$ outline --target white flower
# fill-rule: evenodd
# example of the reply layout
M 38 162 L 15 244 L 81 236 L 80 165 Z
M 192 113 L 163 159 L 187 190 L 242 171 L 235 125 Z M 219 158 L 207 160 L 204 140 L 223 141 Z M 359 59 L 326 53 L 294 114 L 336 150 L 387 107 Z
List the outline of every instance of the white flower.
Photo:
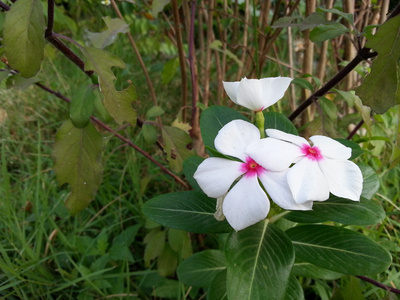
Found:
M 322 136 L 314 136 L 309 139 L 313 142 L 313 147 L 308 143 L 306 139 L 274 129 L 267 129 L 266 133 L 270 137 L 258 142 L 257 147 L 268 147 L 270 155 L 262 155 L 258 152 L 251 155 L 262 166 L 269 166 L 277 169 L 286 167 L 293 163 L 296 164 L 289 169 L 286 176 L 288 184 L 294 198 L 297 203 L 304 203 L 308 201 L 323 201 L 328 199 L 330 192 L 336 196 L 349 199 L 355 201 L 359 201 L 361 195 L 363 183 L 363 177 L 360 169 L 356 164 L 348 160 L 351 156 L 351 148 L 347 147 L 340 143 L 328 137 Z
M 270 77 L 272 78 L 254 79 L 250 79 L 244 78 L 240 81 L 232 82 L 223 82 L 224 88 L 227 94 L 232 101 L 237 104 L 245 107 L 254 111 L 261 111 L 274 104 L 283 97 L 285 92 L 289 86 L 293 78 L 283 77 Z
M 261 166 L 247 153 L 248 149 L 252 148 L 252 152 L 260 154 L 267 153 L 266 150 L 261 148 L 257 150 L 252 147 L 253 143 L 260 141 L 260 131 L 252 124 L 242 120 L 234 120 L 224 126 L 219 132 L 214 142 L 216 148 L 220 153 L 234 157 L 241 161 L 237 161 L 225 158 L 215 157 L 208 158 L 201 163 L 194 175 L 195 178 L 202 189 L 209 197 L 218 198 L 226 195 L 223 201 L 222 210 L 227 220 L 234 229 L 238 231 L 256 223 L 266 217 L 270 208 L 270 204 L 266 193 L 260 185 L 259 179 L 273 201 L 283 208 L 297 210 L 310 210 L 312 206 L 312 202 L 306 202 L 301 204 L 297 204 L 292 197 L 286 181 L 286 170 L 280 169 L 277 171 L 267 165 Z M 236 184 L 231 188 L 232 184 L 239 178 L 240 178 Z
M 102 4 L 108 6 L 112 3 L 111 2 L 110 0 L 102 0 L 101 3 Z

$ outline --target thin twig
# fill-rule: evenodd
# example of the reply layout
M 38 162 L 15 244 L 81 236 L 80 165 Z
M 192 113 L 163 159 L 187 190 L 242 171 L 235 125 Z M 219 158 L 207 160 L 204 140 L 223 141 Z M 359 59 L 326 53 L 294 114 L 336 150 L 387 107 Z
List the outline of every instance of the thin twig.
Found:
M 10 9 L 10 7 L 4 3 L 0 1 L 0 8 L 1 8 L 5 11 L 9 11 Z
M 349 140 L 351 140 L 356 133 L 362 126 L 364 123 L 364 122 L 362 119 L 354 128 L 349 134 L 346 139 Z
M 364 276 L 355 276 L 358 278 L 365 281 L 370 283 L 378 287 L 387 291 L 392 292 L 396 294 L 400 294 L 400 289 L 397 289 L 390 286 L 388 286 L 372 279 Z
M 54 18 L 54 4 L 55 6 L 54 0 L 48 0 L 48 18 L 47 27 L 45 33 L 45 37 L 50 36 L 53 34 Z
M 181 185 L 186 189 L 189 189 L 188 185 L 179 177 L 164 166 L 156 160 L 148 153 L 142 149 L 125 137 L 120 134 L 116 132 L 111 128 L 96 118 L 92 116 L 89 118 L 95 123 L 107 131 L 111 133 L 143 155 L 162 170 L 163 172 L 172 177 L 175 181 Z M 53 90 L 47 87 L 40 83 L 35 83 L 35 85 L 48 92 L 63 100 L 63 101 L 68 102 L 72 101 L 60 93 Z

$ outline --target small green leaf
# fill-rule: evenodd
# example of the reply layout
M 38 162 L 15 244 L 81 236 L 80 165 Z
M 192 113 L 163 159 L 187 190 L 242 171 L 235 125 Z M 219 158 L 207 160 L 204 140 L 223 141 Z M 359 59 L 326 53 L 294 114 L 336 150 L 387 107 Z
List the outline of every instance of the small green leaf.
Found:
M 325 269 L 318 267 L 308 262 L 299 261 L 298 262 L 296 258 L 296 261 L 293 266 L 292 273 L 292 274 L 296 276 L 307 277 L 315 279 L 334 280 L 335 280 L 343 276 L 343 274 L 335 272 Z
M 183 259 L 188 257 L 184 256 L 189 252 L 191 252 L 191 246 L 189 250 L 184 248 L 188 246 L 186 245 L 191 245 L 190 240 L 190 236 L 188 232 L 171 228 L 168 231 L 168 242 L 172 249 L 176 252 L 184 255 Z
M 145 215 L 152 220 L 165 226 L 197 233 L 222 233 L 231 231 L 230 225 L 225 221 L 218 221 L 213 217 L 216 209 L 216 200 L 208 197 L 203 192 L 190 191 L 186 191 L 160 195 L 146 202 L 142 209 Z
M 366 44 L 366 46 L 378 52 L 378 57 L 373 61 L 370 74 L 364 80 L 361 86 L 356 89 L 356 93 L 361 99 L 364 105 L 369 105 L 374 112 L 381 114 L 393 106 L 400 103 L 399 90 L 399 83 L 398 74 L 400 54 L 400 29 L 400 16 L 396 16 L 384 23 L 377 32 Z
M 166 243 L 163 250 L 161 253 L 158 258 L 157 264 L 157 268 L 160 275 L 164 277 L 170 276 L 174 274 L 175 273 L 178 262 L 178 258 L 177 254 L 178 253 L 171 249 L 171 247 L 167 244 Z
M 143 241 L 146 245 L 144 253 L 144 259 L 145 265 L 147 268 L 150 264 L 151 260 L 153 260 L 159 256 L 162 252 L 165 246 L 165 234 L 166 234 L 165 230 L 160 230 L 160 228 L 156 228 L 156 229 L 151 230 L 145 237 Z
M 153 106 L 148 110 L 146 114 L 146 118 L 147 120 L 150 119 L 160 116 L 164 114 L 164 110 L 159 106 Z
M 179 69 L 179 59 L 176 57 L 168 61 L 164 64 L 163 69 L 161 75 L 161 80 L 162 84 L 166 85 L 170 83 Z
M 231 121 L 238 119 L 250 121 L 237 111 L 226 107 L 220 106 L 212 106 L 203 111 L 201 115 L 200 123 L 200 127 L 204 144 L 205 146 L 215 150 L 214 141 L 220 129 L 225 125 Z
M 311 83 L 307 80 L 303 78 L 294 78 L 291 83 L 301 87 L 308 90 L 313 91 L 314 88 L 313 87 Z
M 142 131 L 141 132 L 146 143 L 151 145 L 156 143 L 158 138 L 158 131 L 156 127 L 152 124 L 148 123 L 144 123 L 142 127 Z
M 292 244 L 286 235 L 277 227 L 265 220 L 238 232 L 232 232 L 229 236 L 225 247 L 225 251 L 227 263 L 227 291 L 228 299 L 232 300 L 269 299 L 283 299 L 288 285 L 290 273 L 294 260 L 294 253 Z
M 317 11 L 321 11 L 323 12 L 335 14 L 342 17 L 348 21 L 349 23 L 353 24 L 354 22 L 354 15 L 350 13 L 345 13 L 339 10 L 334 8 L 330 8 L 330 9 L 318 7 L 317 10 Z
M 349 31 L 349 29 L 341 23 L 336 22 L 334 23 L 320 25 L 311 30 L 310 35 L 310 40 L 314 42 L 320 42 L 337 37 Z
M 324 113 L 330 120 L 337 121 L 337 114 L 338 116 L 337 106 L 331 101 L 325 98 L 320 98 L 319 101 L 321 108 Z
M 183 161 L 189 157 L 195 154 L 194 150 L 190 149 L 192 141 L 188 133 L 181 129 L 176 127 L 168 126 L 163 126 L 162 131 L 162 136 L 165 144 L 164 146 L 164 150 L 167 159 L 172 170 L 177 173 L 181 172 L 183 169 Z
M 154 0 L 152 1 L 151 12 L 154 17 L 155 17 L 159 14 L 170 1 L 168 0 Z
M 83 52 L 86 58 L 85 69 L 86 71 L 93 70 L 97 73 L 100 86 L 100 90 L 104 97 L 104 106 L 117 123 L 121 124 L 128 121 L 133 127 L 136 123 L 136 113 L 132 106 L 132 102 L 136 100 L 136 93 L 134 88 L 131 84 L 127 89 L 120 91 L 116 91 L 114 84 L 116 78 L 111 69 L 113 67 L 125 68 L 125 63 L 118 57 L 108 52 L 95 48 L 89 48 L 84 48 Z
M 377 192 L 380 186 L 379 176 L 376 173 L 371 167 L 364 165 L 360 165 L 362 166 L 359 166 L 362 172 L 364 181 L 363 184 L 362 197 L 364 197 L 368 199 L 372 199 L 373 195 Z
M 227 275 L 227 271 L 225 270 L 220 272 L 214 277 L 207 291 L 207 300 L 227 300 L 226 281 Z
M 92 87 L 88 87 L 78 87 L 74 92 L 71 98 L 70 111 L 70 117 L 74 125 L 78 128 L 82 128 L 86 126 L 90 121 L 90 117 L 92 114 L 94 108 L 94 104 L 95 98 L 97 94 L 95 92 Z
M 341 273 L 353 275 L 372 275 L 386 270 L 389 266 L 391 262 L 391 257 L 390 253 L 377 243 L 362 234 L 350 230 L 345 228 L 321 225 L 305 225 L 292 228 L 286 231 L 286 233 L 292 241 L 298 258 L 323 268 Z
M 331 196 L 329 200 L 321 202 L 314 202 L 312 211 L 293 211 L 286 215 L 285 218 L 291 221 L 301 223 L 318 223 L 327 221 L 331 221 L 351 225 L 372 225 L 381 222 L 386 216 L 382 206 L 375 202 L 362 197 L 360 202 L 350 200 Z
M 108 46 L 114 43 L 119 33 L 125 33 L 129 32 L 129 25 L 122 20 L 118 18 L 112 19 L 108 16 L 102 18 L 106 25 L 108 29 L 99 33 L 95 33 L 88 31 L 87 34 L 89 39 L 95 48 L 103 49 Z
M 206 251 L 199 252 L 193 255 L 181 263 L 177 271 L 179 281 L 189 286 L 204 287 L 209 286 L 216 275 L 220 272 L 226 269 L 226 264 L 225 257 L 224 253 L 218 250 L 204 250 Z
M 223 49 L 222 46 L 223 45 L 221 41 L 219 40 L 214 40 L 208 47 L 212 49 L 218 51 L 224 54 L 230 58 L 235 61 L 236 64 L 240 67 L 244 66 L 243 65 L 243 63 L 234 53 L 227 49 Z
M 277 129 L 291 134 L 298 135 L 297 129 L 296 128 L 290 120 L 282 114 L 281 113 L 273 112 L 265 112 L 264 110 L 265 124 L 265 129 Z
M 12 4 L 10 11 L 6 12 L 6 17 L 4 23 L 3 36 L 4 40 L 5 54 L 11 67 L 19 71 L 23 77 L 27 78 L 35 76 L 39 72 L 44 55 L 44 44 L 45 40 L 44 36 L 45 28 L 44 18 L 42 5 L 39 0 L 20 0 Z
M 55 160 L 54 168 L 57 179 L 60 185 L 67 183 L 71 186 L 71 192 L 64 204 L 70 210 L 71 214 L 76 214 L 86 207 L 94 197 L 100 184 L 102 178 L 103 170 L 101 162 L 101 156 L 103 149 L 103 139 L 90 122 L 85 128 L 76 128 L 71 121 L 66 121 L 57 132 L 53 153 Z

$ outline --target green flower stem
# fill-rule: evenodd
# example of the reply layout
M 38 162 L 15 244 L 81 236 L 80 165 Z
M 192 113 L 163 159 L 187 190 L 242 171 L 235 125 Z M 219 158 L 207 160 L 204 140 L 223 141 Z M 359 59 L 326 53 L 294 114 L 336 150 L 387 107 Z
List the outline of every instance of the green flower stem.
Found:
M 258 111 L 257 113 L 256 111 L 255 118 L 256 124 L 260 132 L 261 138 L 265 138 L 265 134 L 264 125 L 265 119 L 262 111 Z
M 285 211 L 281 213 L 273 216 L 270 219 L 269 217 L 270 223 L 273 223 L 277 221 L 281 218 L 288 214 L 291 211 Z

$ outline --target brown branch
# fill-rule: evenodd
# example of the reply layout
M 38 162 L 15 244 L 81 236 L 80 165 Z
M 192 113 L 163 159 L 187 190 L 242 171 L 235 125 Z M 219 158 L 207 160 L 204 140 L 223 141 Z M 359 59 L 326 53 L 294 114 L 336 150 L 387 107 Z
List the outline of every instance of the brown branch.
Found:
M 162 170 L 163 172 L 172 177 L 175 181 L 181 185 L 186 189 L 189 189 L 188 185 L 178 176 L 172 172 L 156 160 L 148 153 L 129 140 L 129 139 L 118 133 L 104 123 L 92 116 L 89 118 L 95 123 L 107 131 L 111 133 L 143 155 Z M 70 102 L 72 101 L 60 93 L 49 88 L 40 83 L 35 83 L 35 85 L 66 102 Z
M 364 276 L 355 276 L 358 278 L 362 280 L 370 283 L 378 287 L 387 291 L 392 292 L 396 294 L 400 294 L 400 289 L 397 289 L 390 286 L 388 286 L 372 279 Z
M 10 9 L 10 7 L 1 1 L 0 2 L 0 8 L 4 10 L 5 11 L 9 11 Z

